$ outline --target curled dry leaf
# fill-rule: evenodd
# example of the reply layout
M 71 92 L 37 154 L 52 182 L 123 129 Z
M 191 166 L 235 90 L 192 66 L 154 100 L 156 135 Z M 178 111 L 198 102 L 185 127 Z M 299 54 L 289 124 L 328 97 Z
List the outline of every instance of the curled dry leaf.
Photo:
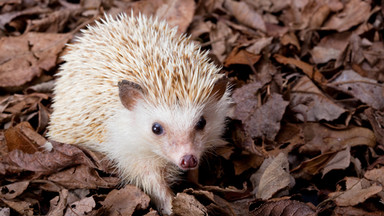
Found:
M 0 194 L 0 198 L 4 198 L 9 200 L 15 198 L 24 192 L 28 187 L 30 182 L 28 181 L 20 181 L 22 182 L 18 182 L 2 186 L 0 188 L 1 193 Z
M 299 60 L 291 58 L 288 58 L 278 54 L 276 54 L 273 56 L 277 62 L 284 64 L 291 64 L 301 69 L 308 77 L 312 79 L 317 83 L 322 84 L 326 82 L 324 76 L 314 67 L 310 65 L 309 64 Z
M 331 60 L 335 60 L 339 58 L 340 55 L 344 52 L 347 47 L 349 40 L 350 35 L 351 37 L 351 32 L 345 32 L 341 33 L 336 33 L 322 38 L 319 44 L 313 48 L 310 52 L 312 56 L 312 59 L 315 64 L 325 63 Z
M 342 170 L 348 168 L 351 162 L 351 157 L 350 148 L 349 146 L 346 148 L 336 153 L 333 157 L 333 158 L 328 161 L 322 170 L 322 176 L 324 177 L 329 171 L 336 170 Z
M 376 109 L 380 110 L 384 108 L 384 85 L 374 80 L 360 76 L 359 74 L 352 70 L 344 70 L 338 77 L 331 82 L 326 85 L 336 88 L 346 93 L 351 95 L 372 107 Z
M 256 55 L 261 54 L 261 51 L 266 47 L 272 43 L 273 37 L 264 37 L 256 39 L 254 43 L 250 46 L 246 48 L 246 52 L 247 51 L 251 53 L 256 54 Z
M 247 3 L 243 2 L 239 2 L 231 0 L 225 0 L 224 7 L 241 23 L 252 28 L 260 30 L 264 32 L 266 32 L 266 26 L 264 21 L 261 15 L 251 8 Z
M 131 185 L 127 185 L 119 190 L 115 189 L 110 192 L 102 203 L 105 210 L 110 214 L 107 214 L 113 216 L 124 215 L 131 215 L 137 210 L 143 210 L 148 208 L 150 200 L 149 196 L 135 186 Z
M 335 130 L 322 125 L 317 123 L 306 123 L 301 126 L 304 135 L 305 145 L 300 147 L 300 152 L 314 154 L 312 153 L 322 152 L 337 151 L 349 146 L 354 147 L 352 146 L 366 145 L 364 146 L 375 147 L 376 145 L 376 141 L 374 133 L 370 130 L 366 128 L 360 127 L 356 127 L 343 130 Z
M 1 201 L 21 215 L 26 216 L 33 216 L 34 214 L 32 206 L 31 208 L 32 204 L 30 202 L 26 201 L 13 201 L 5 199 L 1 199 Z
M 340 191 L 340 187 L 339 186 L 339 191 L 330 193 L 329 197 L 335 201 L 338 206 L 354 206 L 360 203 L 363 203 L 365 200 L 382 191 L 383 187 L 374 183 L 373 184 L 367 180 L 365 179 L 360 179 L 353 177 L 347 177 L 345 178 L 346 184 L 346 190 L 344 191 Z
M 234 114 L 234 118 L 241 120 L 244 122 L 249 118 L 253 111 L 257 108 L 258 104 L 258 100 L 256 94 L 261 87 L 262 87 L 262 83 L 258 82 L 252 82 L 234 90 L 232 98 L 236 104 Z
M 67 209 L 66 214 L 65 212 L 64 216 L 70 216 L 87 215 L 95 208 L 96 204 L 96 203 L 93 197 L 87 197 L 75 202 L 70 204 Z
M 34 78 L 41 75 L 43 71 L 48 71 L 56 66 L 57 57 L 71 37 L 71 35 L 69 34 L 40 33 L 30 32 L 19 37 L 2 37 L 0 40 L 0 71 L 3 71 L 0 75 L 0 87 L 13 87 L 22 85 L 30 81 Z
M 80 164 L 84 164 L 94 168 L 98 168 L 98 165 L 89 158 L 87 156 L 82 150 L 75 146 L 66 144 L 61 144 L 52 142 L 53 146 L 53 151 L 49 152 L 36 152 L 33 154 L 28 154 L 23 152 L 19 150 L 15 150 L 10 152 L 5 156 L 0 159 L 0 175 L 13 174 L 18 173 L 24 171 L 30 171 L 42 174 L 47 174 L 54 173 L 64 168 Z
M 300 79 L 292 89 L 291 99 L 289 107 L 295 114 L 296 118 L 304 122 L 307 121 L 315 121 L 324 120 L 331 121 L 337 119 L 342 114 L 346 111 L 323 94 L 309 78 L 303 75 Z
M 289 165 L 287 156 L 283 153 L 280 153 L 277 157 L 273 158 L 269 158 L 265 159 L 263 163 L 255 174 L 252 175 L 250 179 L 252 183 L 254 188 L 253 193 L 256 197 L 265 200 L 272 198 L 277 193 L 292 188 L 295 184 L 295 180 L 289 173 Z
M 277 201 L 270 201 L 263 204 L 259 207 L 253 211 L 252 211 L 250 215 L 256 216 L 261 215 L 269 215 L 290 216 L 311 216 L 315 215 L 315 212 L 307 205 L 301 202 L 300 202 L 293 200 L 281 200 Z
M 55 182 L 69 189 L 84 188 L 91 189 L 104 188 L 108 188 L 115 187 L 119 183 L 119 179 L 116 177 L 103 177 L 105 178 L 100 177 L 96 170 L 85 165 L 78 165 L 80 166 L 73 167 L 69 169 L 53 174 L 48 177 L 48 180 Z
M 364 1 L 356 0 L 351 0 L 347 2 L 344 8 L 341 12 L 340 12 L 333 15 L 331 17 L 324 25 L 323 29 L 330 30 L 335 30 L 339 32 L 342 32 L 347 30 L 354 26 L 359 24 L 365 21 L 369 18 L 370 14 L 371 7 L 369 3 Z
M 17 149 L 22 151 L 26 153 L 32 154 L 39 150 L 46 142 L 46 139 L 36 132 L 28 122 L 23 122 L 13 127 L 12 127 L 6 130 L 4 134 L 8 148 L 9 152 Z
M 185 216 L 189 215 L 198 216 L 203 216 L 207 215 L 207 210 L 205 206 L 203 205 L 198 201 L 196 199 L 194 196 L 184 193 L 178 193 L 174 199 L 172 203 L 173 207 L 173 213 L 176 215 Z
M 240 97 L 241 92 L 253 86 L 258 86 L 259 84 L 255 83 L 246 87 L 242 87 L 242 90 L 237 91 L 236 94 L 239 95 L 239 98 L 235 98 L 235 92 L 234 97 L 235 102 L 237 102 L 236 107 L 236 114 L 235 118 L 241 119 L 245 126 L 245 130 L 250 136 L 255 137 L 265 137 L 272 141 L 277 134 L 280 128 L 280 121 L 283 115 L 288 104 L 288 102 L 283 100 L 282 96 L 274 92 L 265 104 L 258 108 L 256 108 L 257 103 L 256 96 L 251 93 L 258 89 L 252 89 L 252 91 L 241 96 L 248 98 L 255 98 L 252 100 L 246 100 Z M 264 117 L 268 115 L 268 118 Z
M 157 10 L 156 15 L 158 18 L 167 20 L 168 24 L 171 26 L 177 26 L 178 28 L 178 32 L 181 33 L 187 32 L 186 31 L 193 18 L 196 5 L 194 0 L 165 0 L 166 3 L 161 5 Z
M 59 196 L 57 196 L 51 199 L 49 203 L 50 203 L 50 207 L 47 216 L 50 216 L 63 215 L 65 207 L 67 206 L 67 201 L 69 193 L 70 192 L 66 189 L 62 189 L 59 193 Z
M 234 48 L 225 60 L 224 65 L 225 67 L 229 67 L 230 65 L 237 64 L 241 64 L 248 65 L 251 67 L 260 59 L 261 55 L 258 55 L 254 54 L 242 49 L 240 51 L 238 48 Z
M 232 30 L 230 27 L 229 28 L 225 22 L 219 20 L 216 25 L 212 25 L 213 29 L 209 32 L 209 35 L 211 43 L 212 50 L 210 51 L 221 61 L 219 62 L 223 62 L 226 57 L 227 49 L 232 46 L 232 43 L 236 40 L 237 36 L 233 34 Z
M 371 169 L 373 170 L 368 170 L 364 175 L 365 178 L 372 181 L 376 181 L 380 183 L 380 184 L 384 186 L 384 167 L 379 167 L 381 168 Z

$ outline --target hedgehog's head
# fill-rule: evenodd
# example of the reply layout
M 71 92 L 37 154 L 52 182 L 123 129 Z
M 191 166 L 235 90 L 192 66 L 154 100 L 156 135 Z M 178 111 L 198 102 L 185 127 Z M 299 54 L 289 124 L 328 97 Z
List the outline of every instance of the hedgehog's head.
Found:
M 167 161 L 173 163 L 183 170 L 185 170 L 197 168 L 201 157 L 205 150 L 222 142 L 220 137 L 224 129 L 224 121 L 227 114 L 228 102 L 227 81 L 223 79 L 218 79 L 212 86 L 206 101 L 198 104 L 182 102 L 170 105 L 165 103 L 159 104 L 155 104 L 146 98 L 148 90 L 144 89 L 139 85 L 125 80 L 119 82 L 119 94 L 121 102 L 127 111 L 127 116 L 120 116 L 120 118 L 130 118 L 129 122 L 135 126 L 128 129 L 136 131 L 129 134 L 134 137 L 128 141 L 141 142 L 136 144 L 141 145 L 145 151 L 149 149 Z

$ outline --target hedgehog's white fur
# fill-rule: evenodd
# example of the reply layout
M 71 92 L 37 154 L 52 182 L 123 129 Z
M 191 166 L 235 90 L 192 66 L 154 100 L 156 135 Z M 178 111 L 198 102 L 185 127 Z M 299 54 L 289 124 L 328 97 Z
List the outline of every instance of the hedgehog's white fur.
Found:
M 178 35 L 176 29 L 169 28 L 165 22 L 143 16 L 135 17 L 122 14 L 116 20 L 109 16 L 94 26 L 82 31 L 83 35 L 73 44 L 69 46 L 69 51 L 64 57 L 65 62 L 59 71 L 54 92 L 55 96 L 48 134 L 48 138 L 65 143 L 82 145 L 104 153 L 111 159 L 119 171 L 124 182 L 136 184 L 152 197 L 157 206 L 166 214 L 171 214 L 172 193 L 167 185 L 166 178 L 174 177 L 178 171 L 177 166 L 184 154 L 193 154 L 199 158 L 209 148 L 221 143 L 220 138 L 224 128 L 224 120 L 228 110 L 229 94 L 227 89 L 221 98 L 216 98 L 212 93 L 215 84 L 222 76 L 216 66 L 208 60 L 206 52 L 201 52 L 199 46 L 191 43 L 187 37 Z M 138 84 L 143 90 L 145 96 L 135 104 L 133 110 L 126 109 L 120 100 L 118 82 L 125 80 Z M 161 122 L 165 132 L 161 136 L 153 134 L 151 127 L 154 122 Z M 195 131 L 195 124 L 203 115 L 207 123 L 203 131 Z

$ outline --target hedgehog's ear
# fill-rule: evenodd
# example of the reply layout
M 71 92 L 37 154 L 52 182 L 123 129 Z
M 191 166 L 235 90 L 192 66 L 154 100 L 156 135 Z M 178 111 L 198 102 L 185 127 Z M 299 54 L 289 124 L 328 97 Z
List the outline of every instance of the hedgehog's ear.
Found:
M 121 102 L 127 109 L 132 111 L 135 105 L 138 100 L 139 99 L 143 97 L 143 90 L 140 85 L 136 84 L 136 83 L 125 80 L 123 80 L 118 83 L 119 93 L 119 95 Z
M 217 81 L 216 82 L 211 93 L 211 97 L 212 95 L 217 101 L 221 99 L 226 91 L 227 87 L 228 79 L 226 78 L 222 78 Z

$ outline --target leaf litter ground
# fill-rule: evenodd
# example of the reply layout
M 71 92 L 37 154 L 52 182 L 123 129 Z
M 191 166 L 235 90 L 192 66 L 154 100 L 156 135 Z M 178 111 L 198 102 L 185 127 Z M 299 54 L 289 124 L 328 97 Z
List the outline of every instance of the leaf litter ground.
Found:
M 217 150 L 215 155 L 207 155 L 198 172 L 185 173 L 183 180 L 173 188 L 177 194 L 173 203 L 176 215 L 384 215 L 384 85 L 383 3 L 379 1 L 341 0 L 244 1 L 224 0 L 195 1 L 191 0 L 98 1 L 27 1 L 7 0 L 0 3 L 0 156 L 0 215 L 159 215 L 150 202 L 150 198 L 139 189 L 131 185 L 121 187 L 115 171 L 101 154 L 66 144 L 53 142 L 53 151 L 44 151 L 41 147 L 46 142 L 45 135 L 50 116 L 54 76 L 66 51 L 65 44 L 71 42 L 80 29 L 102 17 L 104 12 L 116 15 L 121 12 L 154 15 L 166 20 L 180 32 L 189 34 L 194 41 L 210 51 L 210 56 L 215 63 L 223 66 L 222 72 L 228 76 L 233 86 L 233 114 L 229 117 L 225 138 L 229 144 Z

